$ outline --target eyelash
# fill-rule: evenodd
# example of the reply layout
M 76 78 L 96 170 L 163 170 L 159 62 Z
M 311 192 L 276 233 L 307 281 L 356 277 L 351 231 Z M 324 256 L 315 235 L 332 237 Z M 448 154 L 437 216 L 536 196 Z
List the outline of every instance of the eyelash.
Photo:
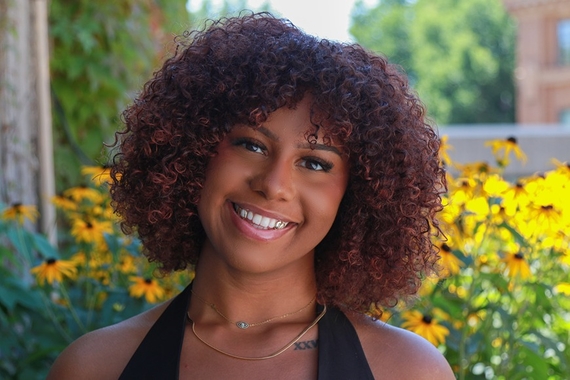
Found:
M 304 164 L 302 165 L 303 167 L 313 171 L 321 171 L 327 173 L 333 168 L 333 164 L 325 160 L 319 158 L 311 157 L 303 157 Z M 245 149 L 254 153 L 262 153 L 256 151 L 255 148 L 261 150 L 264 155 L 267 150 L 265 146 L 261 143 L 256 140 L 250 138 L 243 137 L 239 138 L 236 138 L 232 143 L 233 146 L 241 146 L 245 148 Z M 307 164 L 315 164 L 321 167 L 323 169 L 319 170 L 311 169 Z

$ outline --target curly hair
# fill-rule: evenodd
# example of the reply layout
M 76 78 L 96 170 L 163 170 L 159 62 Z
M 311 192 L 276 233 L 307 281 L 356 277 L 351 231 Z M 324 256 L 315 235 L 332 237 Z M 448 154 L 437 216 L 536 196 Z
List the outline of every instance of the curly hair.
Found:
M 216 146 L 236 123 L 256 127 L 281 106 L 294 107 L 309 92 L 312 97 L 312 108 L 326 119 L 324 130 L 328 138 L 342 141 L 349 160 L 350 180 L 331 231 L 315 249 L 315 265 L 319 302 L 363 312 L 373 303 L 393 307 L 400 298 L 416 293 L 423 276 L 434 271 L 438 253 L 431 237 L 439 232 L 435 215 L 441 208 L 441 194 L 445 189 L 445 175 L 438 158 L 439 138 L 426 120 L 424 108 L 399 68 L 356 44 L 339 43 L 307 35 L 286 20 L 278 19 L 266 12 L 213 21 L 203 30 L 186 34 L 178 39 L 178 49 L 145 85 L 140 95 L 122 114 L 126 129 L 118 133 L 118 152 L 113 159 L 111 194 L 116 211 L 122 218 L 123 232 L 138 232 L 149 260 L 157 262 L 163 271 L 181 270 L 197 263 L 205 234 L 197 213 L 197 207 L 208 161 L 215 153 Z

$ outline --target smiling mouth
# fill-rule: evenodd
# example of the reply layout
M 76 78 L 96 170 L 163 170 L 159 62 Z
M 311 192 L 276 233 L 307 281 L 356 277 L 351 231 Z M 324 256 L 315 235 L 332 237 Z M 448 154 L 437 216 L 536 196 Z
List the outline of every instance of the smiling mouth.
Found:
M 271 218 L 254 213 L 252 211 L 242 208 L 236 204 L 232 203 L 235 211 L 242 219 L 250 221 L 256 228 L 269 230 L 271 229 L 275 230 L 279 230 L 283 229 L 289 225 L 289 222 Z

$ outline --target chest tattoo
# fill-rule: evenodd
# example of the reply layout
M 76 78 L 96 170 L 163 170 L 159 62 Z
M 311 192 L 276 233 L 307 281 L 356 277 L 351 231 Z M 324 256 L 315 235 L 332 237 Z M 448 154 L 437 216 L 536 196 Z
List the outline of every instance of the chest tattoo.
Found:
M 309 340 L 307 341 L 303 341 L 295 343 L 294 348 L 294 350 L 305 350 L 316 349 L 318 346 L 318 340 Z

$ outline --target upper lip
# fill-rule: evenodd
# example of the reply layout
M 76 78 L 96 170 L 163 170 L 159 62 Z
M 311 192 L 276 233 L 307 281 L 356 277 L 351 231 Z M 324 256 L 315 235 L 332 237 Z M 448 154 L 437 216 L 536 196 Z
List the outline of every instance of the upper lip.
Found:
M 234 202 L 230 202 L 242 208 L 252 212 L 269 218 L 276 219 L 283 222 L 291 223 L 295 223 L 293 220 L 279 213 L 272 211 L 265 210 L 259 207 L 246 203 Z

